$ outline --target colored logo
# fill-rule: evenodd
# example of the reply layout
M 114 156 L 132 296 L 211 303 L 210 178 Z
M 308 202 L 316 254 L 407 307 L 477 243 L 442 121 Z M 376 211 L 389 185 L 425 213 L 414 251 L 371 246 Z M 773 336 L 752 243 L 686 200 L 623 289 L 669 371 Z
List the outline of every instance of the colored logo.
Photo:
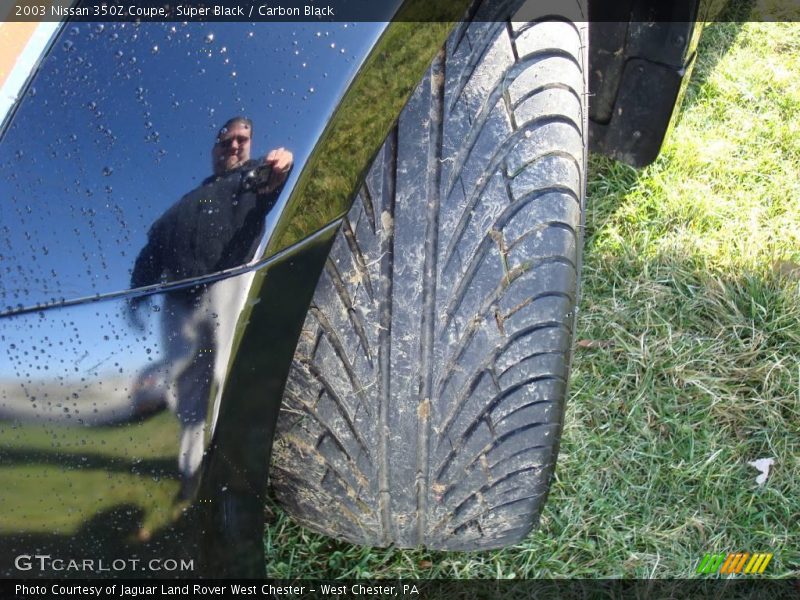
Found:
M 746 553 L 712 554 L 707 553 L 700 562 L 696 571 L 699 574 L 762 574 L 773 557 L 773 553 L 756 553 L 752 554 Z

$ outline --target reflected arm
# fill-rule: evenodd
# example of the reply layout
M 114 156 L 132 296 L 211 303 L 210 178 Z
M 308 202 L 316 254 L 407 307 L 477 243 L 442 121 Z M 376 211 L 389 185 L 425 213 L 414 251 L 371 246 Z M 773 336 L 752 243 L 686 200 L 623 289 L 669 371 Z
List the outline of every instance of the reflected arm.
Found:
M 165 247 L 164 243 L 163 226 L 161 219 L 153 225 L 148 233 L 148 240 L 146 244 L 139 253 L 136 259 L 131 276 L 131 288 L 134 289 L 154 284 L 159 282 L 163 273 L 163 264 L 161 254 L 161 249 Z

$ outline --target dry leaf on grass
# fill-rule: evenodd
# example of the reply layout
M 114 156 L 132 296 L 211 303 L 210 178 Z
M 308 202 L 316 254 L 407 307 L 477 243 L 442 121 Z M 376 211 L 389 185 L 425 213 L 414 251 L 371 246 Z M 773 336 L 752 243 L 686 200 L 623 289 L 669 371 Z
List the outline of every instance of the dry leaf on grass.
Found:
M 576 342 L 576 346 L 579 348 L 586 349 L 607 348 L 613 345 L 613 342 L 609 341 L 597 340 L 588 340 L 584 339 Z

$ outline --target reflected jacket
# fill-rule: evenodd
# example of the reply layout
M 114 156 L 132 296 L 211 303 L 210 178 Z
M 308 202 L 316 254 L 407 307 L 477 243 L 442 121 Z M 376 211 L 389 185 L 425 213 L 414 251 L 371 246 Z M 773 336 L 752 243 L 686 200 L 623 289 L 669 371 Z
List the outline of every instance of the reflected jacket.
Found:
M 252 259 L 263 233 L 265 216 L 274 205 L 282 186 L 268 194 L 260 194 L 245 187 L 245 176 L 262 162 L 257 160 L 251 160 L 238 167 L 219 176 L 207 177 L 201 185 L 185 195 L 162 215 L 149 229 L 147 243 L 136 259 L 131 278 L 131 286 L 135 288 L 155 284 L 203 276 L 244 264 Z

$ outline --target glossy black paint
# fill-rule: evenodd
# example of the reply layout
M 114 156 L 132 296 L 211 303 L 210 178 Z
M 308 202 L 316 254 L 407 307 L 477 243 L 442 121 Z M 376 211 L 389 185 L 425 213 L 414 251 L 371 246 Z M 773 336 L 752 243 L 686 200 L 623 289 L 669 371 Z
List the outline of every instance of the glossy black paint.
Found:
M 172 410 L 131 415 L 130 387 L 137 378 L 136 370 L 113 377 L 108 370 L 83 379 L 83 390 L 72 394 L 73 404 L 55 398 L 60 381 L 55 380 L 37 398 L 33 389 L 46 387 L 43 379 L 20 371 L 21 393 L 13 398 L 5 388 L 4 411 L 17 404 L 17 415 L 5 414 L 0 427 L 0 487 L 3 498 L 3 529 L 0 535 L 0 572 L 7 577 L 75 576 L 191 577 L 204 576 L 263 576 L 263 516 L 267 469 L 273 429 L 284 381 L 315 282 L 308 274 L 321 270 L 338 224 L 333 224 L 301 245 L 280 254 L 255 271 L 210 284 L 205 293 L 217 300 L 219 334 L 218 363 L 226 372 L 218 378 L 223 387 L 209 399 L 200 491 L 185 500 L 179 496 L 186 479 L 175 454 L 183 426 Z M 83 311 L 126 311 L 125 300 L 64 308 L 7 318 L 4 322 L 22 326 L 33 320 L 45 331 Z M 57 559 L 103 560 L 108 571 L 19 570 L 17 556 L 50 556 Z M 168 572 L 148 568 L 150 559 L 192 560 L 192 569 Z M 110 341 L 97 354 L 123 350 Z M 37 403 L 48 409 L 48 395 L 54 396 L 52 409 L 37 410 Z M 124 569 L 109 569 L 114 560 L 125 562 Z M 182 289 L 161 294 L 163 302 Z
M 321 272 L 338 226 L 336 222 L 303 244 L 302 251 L 287 254 L 268 268 L 256 271 L 234 344 L 235 348 L 220 401 L 219 413 L 197 501 L 202 511 L 201 561 L 203 572 L 219 576 L 260 577 L 264 575 L 263 530 L 268 468 L 275 425 L 287 374 L 304 318 L 316 284 L 316 278 L 308 275 Z
M 228 118 L 241 114 L 254 120 L 251 158 L 262 159 L 270 150 L 282 146 L 294 152 L 295 167 L 283 191 L 288 195 L 351 82 L 386 25 L 381 23 L 275 24 L 200 23 L 66 23 L 60 31 L 0 138 L 0 170 L 2 279 L 0 309 L 4 314 L 128 292 L 131 287 L 131 271 L 154 223 L 183 196 L 195 189 L 211 174 L 211 156 L 218 130 Z M 267 220 L 278 219 L 278 210 L 271 210 Z M 319 230 L 327 221 L 304 234 Z
M 314 152 L 297 152 L 294 173 L 267 218 L 262 241 L 252 262 L 221 272 L 129 290 L 122 284 L 130 275 L 103 264 L 104 254 L 120 250 L 113 237 L 93 240 L 99 249 L 73 258 L 90 278 L 92 296 L 81 290 L 59 296 L 39 290 L 8 306 L 0 322 L 0 332 L 7 366 L 0 382 L 0 495 L 5 511 L 0 526 L 0 573 L 16 577 L 108 576 L 159 577 L 263 576 L 263 509 L 273 429 L 285 379 L 308 305 L 341 215 L 348 209 L 361 175 L 451 25 L 395 23 L 363 51 L 358 72 L 340 71 L 339 89 L 350 91 L 325 98 L 324 132 L 319 140 L 302 140 Z M 30 244 L 3 265 L 35 283 L 46 279 L 25 269 L 39 267 L 36 244 Z M 93 561 L 88 570 L 65 572 L 56 566 L 25 568 L 27 557 L 47 554 L 58 559 L 78 558 Z M 35 237 L 45 230 L 60 233 L 55 213 L 43 211 L 19 230 Z M 29 154 L 12 152 L 28 129 L 21 118 L 17 138 L 6 136 L 7 168 Z M 168 571 L 148 568 L 150 558 L 190 561 L 190 570 Z M 143 304 L 142 329 L 129 326 L 133 298 Z M 28 123 L 35 122 L 41 108 L 23 103 L 16 117 L 29 112 Z M 95 287 L 92 270 L 107 274 L 106 283 Z M 36 196 L 36 185 L 48 185 L 33 177 L 24 187 Z M 188 382 L 193 393 L 168 392 Z M 148 220 L 144 219 L 136 234 L 143 237 Z M 207 156 L 208 146 L 191 149 Z M 43 209 L 52 197 L 42 194 Z M 117 558 L 119 569 L 107 567 Z M 372 32 L 386 25 L 370 24 Z M 133 263 L 135 251 L 124 256 Z M 67 161 L 61 169 L 68 176 Z

